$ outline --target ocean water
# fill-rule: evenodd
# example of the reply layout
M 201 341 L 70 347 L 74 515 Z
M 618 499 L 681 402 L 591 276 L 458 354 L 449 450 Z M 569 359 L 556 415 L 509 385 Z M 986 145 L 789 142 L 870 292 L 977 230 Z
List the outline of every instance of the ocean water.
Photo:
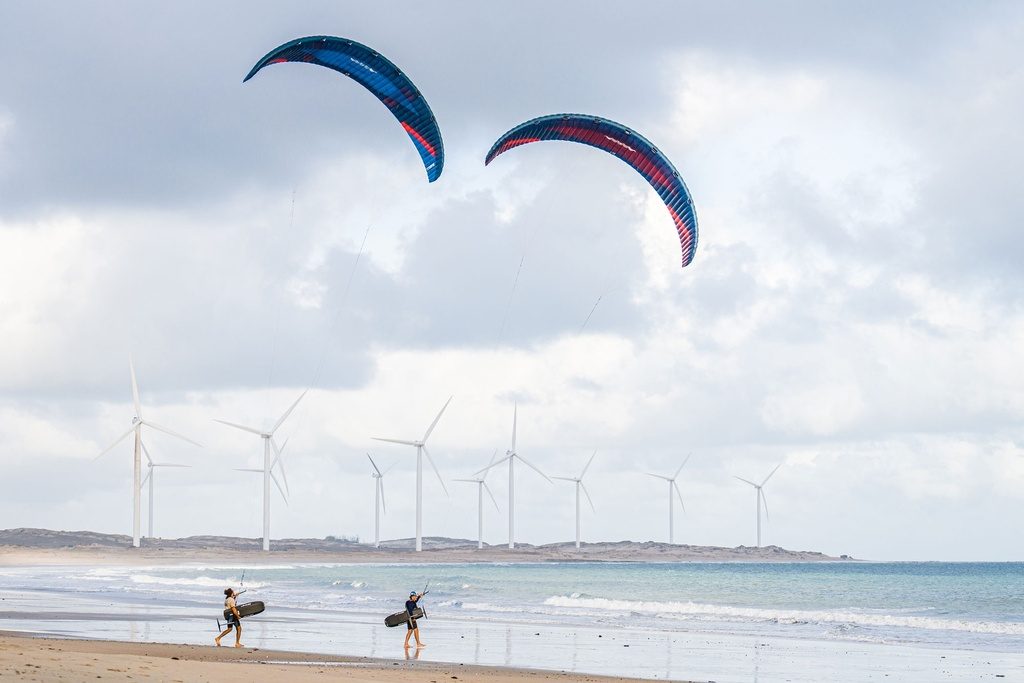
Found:
M 1019 675 L 1017 654 L 1024 652 L 1024 563 L 641 564 L 637 563 L 540 563 L 530 564 L 316 564 L 265 566 L 82 567 L 0 568 L 0 612 L 8 621 L 0 627 L 119 638 L 130 621 L 133 635 L 142 626 L 170 637 L 182 637 L 182 623 L 211 623 L 220 610 L 223 588 L 244 583 L 247 599 L 260 599 L 268 604 L 267 618 L 280 625 L 266 630 L 264 646 L 289 646 L 283 633 L 300 632 L 310 620 L 337 630 L 334 650 L 341 654 L 378 655 L 376 642 L 400 642 L 403 633 L 380 626 L 385 615 L 400 610 L 409 591 L 430 587 L 425 602 L 431 631 L 451 639 L 476 639 L 477 662 L 522 664 L 523 639 L 543 632 L 573 639 L 577 659 L 581 634 L 601 645 L 584 658 L 606 661 L 610 639 L 666 643 L 657 650 L 671 649 L 677 636 L 691 648 L 703 643 L 750 643 L 755 648 L 786 642 L 789 652 L 852 652 L 893 652 L 910 648 L 926 657 L 935 652 L 1004 653 L 1010 656 L 1001 665 Z M 686 676 L 687 669 L 649 671 L 635 663 L 615 670 L 650 677 Z M 480 659 L 480 648 L 498 647 L 487 638 L 505 629 L 505 660 L 498 651 Z M 608 671 L 559 661 L 556 647 L 544 668 Z M 372 625 L 372 643 L 361 634 L 346 634 L 349 625 Z M 619 650 L 612 660 L 628 662 L 635 656 Z M 715 670 L 716 680 L 732 680 L 728 671 Z M 513 633 L 521 657 L 511 657 Z

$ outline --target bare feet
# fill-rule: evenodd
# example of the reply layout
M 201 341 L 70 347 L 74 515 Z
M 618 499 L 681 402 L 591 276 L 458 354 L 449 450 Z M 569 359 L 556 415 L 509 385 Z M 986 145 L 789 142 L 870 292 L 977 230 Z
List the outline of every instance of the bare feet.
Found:
M 236 643 L 234 647 L 239 648 L 243 648 L 244 646 L 244 645 L 240 643 Z
M 216 646 L 219 647 L 221 646 L 221 639 L 220 637 L 216 637 L 215 640 Z
M 416 647 L 419 648 L 427 647 L 426 646 L 426 644 L 422 643 L 417 643 Z

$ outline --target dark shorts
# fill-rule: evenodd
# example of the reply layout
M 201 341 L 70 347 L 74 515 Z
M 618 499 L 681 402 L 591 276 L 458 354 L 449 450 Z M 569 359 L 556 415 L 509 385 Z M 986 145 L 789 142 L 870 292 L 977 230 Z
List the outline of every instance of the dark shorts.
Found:
M 407 622 L 407 626 L 410 631 L 414 630 L 418 628 L 417 624 L 416 619 L 410 617 Z
M 240 626 L 239 620 L 235 616 L 234 614 L 230 614 L 227 618 L 226 622 L 228 626 Z

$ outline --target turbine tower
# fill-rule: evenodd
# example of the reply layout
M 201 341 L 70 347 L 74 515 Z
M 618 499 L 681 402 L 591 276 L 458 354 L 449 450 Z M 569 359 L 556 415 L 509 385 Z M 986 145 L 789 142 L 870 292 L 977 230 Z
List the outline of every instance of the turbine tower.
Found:
M 564 477 L 554 476 L 553 478 L 575 483 L 575 503 L 576 525 L 576 534 L 575 547 L 579 550 L 581 543 L 580 491 L 582 490 L 592 510 L 596 512 L 594 505 L 588 491 L 583 483 L 583 479 L 593 460 L 596 455 L 596 450 L 590 458 L 578 477 Z
M 513 424 L 511 448 L 506 451 L 506 456 L 473 474 L 479 475 L 500 464 L 507 461 L 509 465 L 509 536 L 508 545 L 509 549 L 514 549 L 514 464 L 517 459 L 521 461 L 539 474 L 551 484 L 551 480 L 544 473 L 517 453 L 516 446 L 517 418 L 517 406 L 515 404 Z
M 147 481 L 149 485 L 148 496 L 148 533 L 147 538 L 154 539 L 154 469 L 160 467 L 185 468 L 192 467 L 188 465 L 168 463 L 158 463 L 153 461 L 147 448 L 144 443 L 140 443 L 147 462 L 147 474 L 140 484 L 140 488 L 146 485 Z
M 485 471 L 480 477 L 474 478 L 454 479 L 453 481 L 473 483 L 477 484 L 478 492 L 478 549 L 483 549 L 483 493 L 485 489 L 492 500 L 496 510 L 500 510 L 490 489 L 485 482 L 487 471 Z M 497 454 L 497 450 L 495 450 L 490 461 L 492 465 Z
M 682 510 L 685 514 L 685 506 L 678 486 L 676 481 L 692 454 L 688 454 L 680 466 L 671 478 L 663 475 L 647 473 L 650 476 L 664 480 L 668 483 L 669 534 L 669 544 L 674 544 L 674 508 L 673 491 L 679 501 Z
M 143 444 L 142 439 L 142 428 L 145 426 L 175 437 L 197 446 L 202 447 L 199 443 L 150 421 L 143 419 L 139 392 L 135 374 L 133 361 L 130 356 L 129 360 L 131 379 L 131 389 L 135 415 L 132 419 L 132 427 L 118 438 L 109 446 L 98 454 L 95 459 L 98 459 L 121 443 L 125 439 L 134 434 L 132 495 L 133 499 L 132 518 L 132 545 L 136 548 L 140 546 L 141 526 L 141 490 L 142 486 L 141 461 Z
M 384 476 L 391 468 L 383 472 L 378 467 L 368 452 L 367 456 L 373 468 L 371 475 L 375 482 L 375 525 L 374 544 L 375 548 L 380 548 L 380 524 L 381 508 L 386 514 L 386 503 L 384 498 L 383 485 L 383 480 Z
M 428 428 L 421 440 L 404 440 L 374 437 L 374 440 L 416 447 L 416 529 L 415 550 L 418 552 L 422 550 L 422 456 L 425 454 L 439 481 L 446 495 L 449 495 L 446 486 L 426 446 L 428 440 L 432 432 L 438 423 L 453 397 L 449 398 Z
M 764 495 L 763 488 L 766 483 L 775 473 L 780 468 L 782 463 L 779 463 L 771 472 L 759 485 L 746 479 L 737 476 L 733 477 L 752 486 L 755 490 L 756 521 L 757 535 L 757 547 L 761 548 L 761 508 L 763 504 L 766 519 L 768 519 L 768 512 L 765 494 Z
M 287 419 L 308 391 L 306 389 L 267 432 L 259 429 L 217 419 L 216 422 L 244 431 L 256 434 L 263 440 L 264 463 L 261 469 L 237 469 L 236 471 L 254 472 L 263 474 L 263 532 L 262 547 L 263 551 L 270 551 L 270 503 L 271 499 L 270 484 L 272 480 L 287 503 L 287 497 L 285 490 L 289 488 L 282 458 L 284 448 L 287 444 L 287 439 L 283 447 L 279 448 L 274 438 L 275 433 Z M 286 488 L 282 487 L 273 471 L 278 464 Z M 271 460 L 272 450 L 275 458 Z

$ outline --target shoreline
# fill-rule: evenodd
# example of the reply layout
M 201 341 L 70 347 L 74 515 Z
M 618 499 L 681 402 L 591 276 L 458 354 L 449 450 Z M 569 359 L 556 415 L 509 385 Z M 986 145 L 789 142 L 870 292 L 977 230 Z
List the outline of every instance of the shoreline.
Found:
M 817 683 L 826 680 L 848 683 L 872 683 L 891 675 L 906 683 L 933 683 L 937 680 L 1017 679 L 1015 674 L 1024 671 L 1024 656 L 1017 651 L 969 650 L 910 644 L 847 641 L 751 633 L 717 633 L 687 629 L 663 631 L 580 623 L 564 625 L 431 619 L 424 650 L 402 650 L 402 632 L 383 627 L 375 615 L 317 610 L 282 610 L 248 624 L 242 636 L 247 648 L 213 647 L 216 629 L 211 613 L 191 606 L 168 604 L 110 603 L 103 597 L 81 599 L 78 610 L 52 611 L 63 594 L 7 592 L 8 612 L 0 616 L 0 680 L 53 681 L 105 679 L 141 681 L 252 681 L 267 674 L 284 683 L 313 681 L 472 681 L 500 683 L 522 680 L 549 681 L 723 681 L 756 680 L 759 673 L 795 683 Z
M 276 681 L 339 680 L 449 681 L 463 679 L 485 681 L 540 680 L 745 680 L 762 675 L 803 683 L 833 680 L 848 683 L 871 683 L 893 674 L 905 683 L 1008 677 L 1024 671 L 1019 621 L 958 623 L 955 618 L 885 614 L 794 612 L 781 609 L 696 604 L 691 614 L 683 603 L 635 603 L 646 595 L 626 593 L 620 605 L 609 582 L 641 581 L 657 587 L 685 581 L 724 580 L 724 586 L 746 585 L 752 577 L 794 589 L 821 584 L 821 576 L 843 581 L 843 567 L 643 567 L 643 563 L 546 566 L 537 560 L 492 567 L 464 564 L 452 571 L 438 564 L 389 562 L 332 564 L 321 554 L 173 552 L 87 550 L 18 552 L 25 563 L 43 554 L 62 564 L 0 565 L 0 635 L 19 639 L 0 646 L 0 679 L 59 681 L 67 662 L 80 668 L 63 680 L 91 680 L 89 666 L 108 666 L 97 674 L 117 680 L 248 680 L 272 671 Z M 390 600 L 397 590 L 441 574 L 450 575 L 437 584 L 423 651 L 410 651 L 417 661 L 405 661 L 402 630 L 385 628 L 380 617 L 397 609 Z M 244 568 L 250 568 L 251 591 L 274 608 L 244 625 L 244 652 L 212 647 L 220 611 L 219 592 Z M 42 664 L 50 662 L 41 678 L 13 664 Z M 520 587 L 492 598 L 493 586 L 511 583 Z M 325 680 L 323 671 L 348 671 Z M 679 620 L 661 613 L 682 609 Z
M 143 643 L 58 637 L 39 634 L 0 630 L 0 679 L 21 681 L 82 680 L 88 679 L 147 681 L 177 680 L 192 681 L 206 680 L 239 683 L 265 678 L 282 683 L 304 683 L 308 681 L 396 681 L 400 683 L 429 680 L 453 680 L 486 683 L 510 683 L 517 680 L 583 682 L 643 681 L 641 679 L 522 668 L 319 654 L 287 651 L 164 643 Z

